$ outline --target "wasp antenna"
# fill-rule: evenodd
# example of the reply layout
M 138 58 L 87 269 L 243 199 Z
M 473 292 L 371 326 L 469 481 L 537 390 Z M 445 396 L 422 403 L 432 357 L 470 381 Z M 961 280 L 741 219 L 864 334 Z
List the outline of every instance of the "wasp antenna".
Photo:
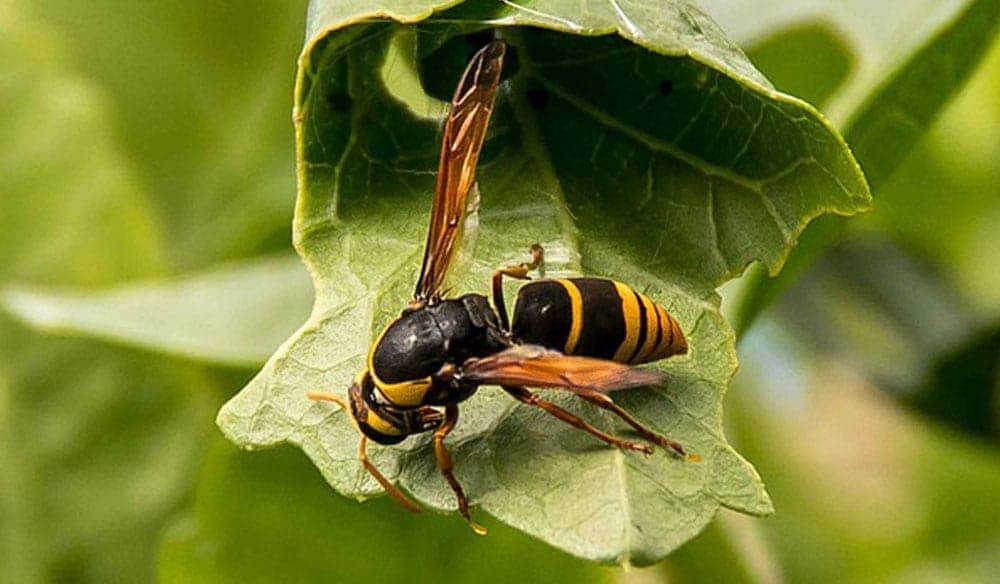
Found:
M 416 513 L 421 511 L 421 507 L 410 499 L 397 487 L 388 480 L 370 461 L 367 454 L 367 437 L 358 426 L 356 420 L 351 416 L 352 421 L 361 436 L 359 447 L 358 456 L 362 465 L 385 490 L 391 496 L 395 499 L 409 511 Z M 313 400 L 337 403 L 345 412 L 351 412 L 347 400 L 335 394 L 329 392 L 309 391 L 306 396 Z
M 310 391 L 305 394 L 310 399 L 316 401 L 325 401 L 334 403 L 341 407 L 344 411 L 349 411 L 350 409 L 348 402 L 343 398 L 330 392 Z

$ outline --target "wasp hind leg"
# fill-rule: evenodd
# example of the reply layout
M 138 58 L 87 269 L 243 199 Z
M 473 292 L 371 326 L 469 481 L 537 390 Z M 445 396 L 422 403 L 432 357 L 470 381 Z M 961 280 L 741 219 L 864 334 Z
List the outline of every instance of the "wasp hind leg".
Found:
M 436 459 L 439 469 L 456 496 L 459 512 L 477 534 L 484 536 L 487 532 L 486 528 L 472 520 L 467 499 L 461 486 L 453 472 L 453 461 L 443 441 L 456 425 L 458 417 L 458 404 L 447 404 L 444 421 L 434 432 L 434 446 Z
M 649 454 L 653 453 L 653 448 L 646 444 L 628 441 L 611 435 L 593 426 L 574 414 L 522 387 L 503 385 L 503 389 L 520 402 L 538 407 L 564 422 L 587 432 L 599 439 L 609 444 L 625 450 L 632 450 Z
M 670 449 L 683 458 L 686 454 L 681 444 L 657 433 L 640 422 L 613 401 L 608 395 L 592 390 L 585 390 L 575 392 L 583 399 L 613 413 L 637 431 L 640 435 L 654 443 Z
M 544 251 L 541 245 L 536 243 L 531 246 L 532 261 L 495 269 L 492 278 L 492 298 L 494 306 L 499 316 L 502 328 L 506 331 L 510 330 L 509 320 L 503 295 L 502 285 L 504 276 L 522 280 L 530 279 L 527 275 L 530 271 L 538 268 L 544 260 Z

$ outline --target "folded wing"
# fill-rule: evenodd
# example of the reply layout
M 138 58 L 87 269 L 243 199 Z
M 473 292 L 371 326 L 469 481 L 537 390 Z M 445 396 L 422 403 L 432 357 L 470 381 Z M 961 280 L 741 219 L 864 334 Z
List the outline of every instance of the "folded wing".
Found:
M 574 391 L 590 390 L 604 392 L 638 386 L 658 385 L 663 383 L 663 375 L 659 372 L 635 368 L 614 361 L 596 358 L 567 355 L 535 345 L 520 345 L 484 358 L 470 359 L 462 365 L 459 375 L 461 380 L 482 384 L 564 388 Z
M 414 295 L 416 301 L 426 301 L 438 297 L 463 230 L 465 217 L 470 212 L 469 193 L 475 182 L 476 167 L 494 105 L 506 47 L 502 41 L 493 41 L 474 55 L 463 75 L 452 100 L 449 116 L 445 124 L 431 217 L 423 262 Z

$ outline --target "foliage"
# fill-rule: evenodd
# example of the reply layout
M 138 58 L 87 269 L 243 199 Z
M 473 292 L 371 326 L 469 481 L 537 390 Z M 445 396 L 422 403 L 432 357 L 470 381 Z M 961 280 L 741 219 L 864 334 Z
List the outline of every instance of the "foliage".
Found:
M 240 262 L 232 262 L 193 276 L 126 285 L 116 289 L 96 293 L 56 291 L 40 286 L 11 286 L 6 290 L 5 303 L 10 311 L 27 319 L 37 328 L 51 332 L 67 331 L 154 349 L 160 352 L 198 359 L 210 353 L 214 362 L 234 366 L 252 366 L 266 360 L 293 328 L 307 317 L 312 295 L 308 277 L 297 258 L 289 256 L 268 256 Z M 259 294 L 258 288 L 261 282 L 268 282 L 269 294 Z
M 832 70 L 841 72 L 841 84 L 824 86 L 812 96 L 819 102 L 826 102 L 839 122 L 873 189 L 880 188 L 920 138 L 945 102 L 972 71 L 995 38 L 1000 21 L 1000 1 L 980 0 L 942 4 L 931 0 L 893 0 L 876 4 L 853 0 L 834 7 L 809 0 L 796 3 L 795 10 L 789 11 L 784 3 L 764 2 L 755 8 L 755 18 L 746 18 L 747 5 L 723 2 L 708 2 L 710 12 L 746 40 L 754 39 L 762 45 L 792 41 L 771 69 L 789 86 L 818 88 L 810 74 L 803 79 L 802 70 L 813 72 L 833 64 Z M 844 231 L 844 223 L 819 222 L 800 243 L 783 274 L 769 280 L 759 267 L 746 278 L 737 303 L 735 328 L 741 332 Z M 820 24 L 796 28 L 795 21 L 818 16 Z M 787 59 L 811 63 L 810 68 L 797 70 L 787 66 Z M 768 40 L 766 31 L 777 24 L 778 31 L 791 25 L 790 29 Z M 763 62 L 764 73 L 770 73 L 767 60 Z
M 331 494 L 322 478 L 300 453 L 286 446 L 248 457 L 218 437 L 209 453 L 191 513 L 177 522 L 166 536 L 159 560 L 159 579 L 164 582 L 272 582 L 276 579 L 300 582 L 329 580 L 334 573 L 338 582 L 464 581 L 507 582 L 520 577 L 529 566 L 534 578 L 552 582 L 609 581 L 611 573 L 547 548 L 496 521 L 487 522 L 490 532 L 487 538 L 470 537 L 468 528 L 458 521 L 442 525 L 439 517 L 411 515 L 387 497 L 362 505 Z
M 0 580 L 15 582 L 54 580 L 126 581 L 150 578 L 161 525 L 175 511 L 189 487 L 211 406 L 211 387 L 199 368 L 128 350 L 115 350 L 78 340 L 46 338 L 5 318 L 0 316 L 0 417 L 2 421 L 0 503 L 0 548 L 4 549 Z M 5 132 L 0 158 L 5 190 L 0 200 L 0 283 L 23 279 L 67 286 L 101 286 L 120 279 L 161 273 L 163 255 L 154 219 L 129 163 L 115 145 L 107 101 L 94 86 L 63 65 L 63 48 L 55 35 L 6 6 L 0 13 L 0 52 L 4 57 L 0 123 Z
M 371 20 L 362 2 L 313 2 L 306 22 L 310 87 L 297 110 L 332 150 L 354 140 L 338 166 L 304 166 L 295 233 L 318 288 L 316 309 L 308 275 L 288 253 L 294 149 L 288 109 L 304 8 L 264 2 L 250 11 L 238 4 L 0 2 L 0 125 L 2 304 L 21 324 L 0 316 L 0 417 L 3 421 L 0 548 L 7 557 L 0 580 L 149 580 L 162 527 L 195 489 L 194 505 L 173 525 L 161 549 L 158 574 L 164 580 L 264 579 L 276 574 L 313 580 L 362 577 L 371 566 L 366 540 L 396 550 L 376 567 L 386 579 L 406 578 L 408 565 L 458 578 L 502 577 L 526 557 L 551 579 L 602 580 L 632 577 L 565 556 L 492 519 L 487 540 L 472 538 L 455 518 L 405 516 L 386 498 L 360 505 L 329 494 L 302 457 L 289 448 L 244 455 L 215 439 L 195 484 L 192 468 L 205 449 L 213 404 L 244 382 L 248 372 L 204 367 L 258 365 L 308 317 L 309 321 L 222 414 L 223 426 L 246 444 L 301 443 L 335 487 L 358 496 L 375 493 L 353 462 L 354 435 L 341 415 L 301 399 L 304 387 L 343 388 L 371 334 L 398 310 L 410 289 L 426 219 L 439 109 L 467 53 L 460 36 L 490 24 L 519 48 L 520 66 L 504 96 L 484 158 L 480 247 L 463 287 L 482 292 L 491 266 L 521 260 L 528 244 L 540 239 L 550 250 L 549 274 L 594 272 L 637 284 L 668 304 L 694 336 L 693 355 L 663 365 L 673 381 L 666 389 L 629 392 L 625 405 L 708 457 L 702 464 L 625 458 L 485 390 L 467 405 L 456 437 L 460 477 L 497 518 L 583 556 L 643 564 L 657 559 L 702 529 L 720 503 L 760 512 L 769 507 L 755 473 L 723 440 L 720 400 L 735 367 L 734 335 L 718 311 L 715 287 L 756 258 L 763 264 L 728 315 L 740 332 L 760 313 L 761 327 L 741 345 L 742 372 L 727 418 L 727 432 L 760 467 L 780 511 L 763 523 L 727 513 L 650 574 L 678 579 L 911 580 L 931 573 L 982 581 L 995 571 L 995 525 L 996 453 L 871 396 L 875 371 L 891 371 L 873 350 L 862 360 L 793 338 L 794 304 L 763 312 L 794 279 L 804 284 L 792 293 L 842 316 L 841 330 L 879 345 L 872 297 L 845 286 L 818 287 L 812 265 L 843 221 L 825 218 L 806 231 L 778 281 L 767 281 L 808 219 L 821 210 L 852 211 L 866 202 L 856 174 L 849 198 L 799 165 L 769 191 L 786 233 L 740 191 L 741 178 L 765 176 L 812 147 L 829 161 L 851 161 L 828 123 L 792 94 L 820 107 L 846 136 L 876 190 L 877 210 L 852 229 L 885 233 L 928 262 L 959 294 L 963 322 L 986 332 L 997 317 L 991 234 L 997 224 L 996 185 L 996 61 L 922 144 L 919 139 L 995 38 L 998 1 L 900 2 L 698 2 L 734 40 L 684 2 L 663 9 L 632 1 L 565 1 L 381 3 L 405 28 Z M 947 398 L 989 385 L 989 375 L 956 377 L 954 363 L 978 363 L 986 343 L 951 336 L 925 353 L 941 367 L 895 365 L 907 402 L 964 430 L 995 426 L 997 420 Z M 452 505 L 423 442 L 375 456 L 423 501 L 441 509 Z M 588 527 L 550 532 L 531 509 L 555 509 L 576 520 L 598 508 Z M 622 505 L 619 486 L 672 490 Z M 535 495 L 587 490 L 576 509 Z M 406 539 L 447 542 L 448 558 L 429 548 L 397 546 Z M 720 260 L 707 242 L 707 209 L 713 209 Z M 266 393 L 276 407 L 256 412 L 252 392 Z M 304 140 L 301 160 L 327 160 Z M 604 482 L 608 467 L 625 470 L 620 483 Z M 533 108 L 529 95 L 549 95 L 543 112 Z M 851 431 L 851 419 L 882 422 Z M 42 332 L 112 341 L 48 338 Z M 578 479 L 558 483 L 568 465 Z M 880 447 L 850 438 L 872 434 Z M 422 95 L 412 65 L 432 96 Z
M 867 205 L 867 188 L 839 138 L 810 106 L 770 89 L 750 65 L 695 8 L 617 16 L 597 6 L 569 20 L 568 10 L 537 19 L 525 13 L 510 13 L 516 24 L 543 26 L 575 36 L 522 27 L 501 32 L 517 52 L 517 64 L 479 180 L 483 198 L 474 268 L 457 285 L 464 290 L 481 289 L 492 267 L 513 262 L 532 241 L 550 249 L 548 272 L 602 274 L 631 282 L 665 303 L 689 335 L 692 356 L 668 362 L 669 388 L 624 394 L 619 401 L 703 457 L 701 463 L 682 463 L 664 453 L 645 459 L 590 444 L 589 437 L 488 390 L 462 406 L 463 420 L 453 438 L 457 474 L 473 501 L 495 516 L 576 555 L 608 562 L 649 564 L 697 533 L 722 505 L 759 515 L 772 508 L 754 471 L 726 445 L 721 431 L 721 397 L 735 368 L 734 339 L 718 313 L 713 287 L 755 258 L 776 266 L 807 220 L 824 211 L 850 213 Z M 369 343 L 408 300 L 427 216 L 427 202 L 437 155 L 436 123 L 418 118 L 391 97 L 379 73 L 394 26 L 315 20 L 300 67 L 296 102 L 301 183 L 293 236 L 315 282 L 317 303 L 308 322 L 276 353 L 253 382 L 220 411 L 219 426 L 239 445 L 255 448 L 288 441 L 302 446 L 334 487 L 344 493 L 365 497 L 379 487 L 351 458 L 355 431 L 348 417 L 304 398 L 304 388 L 346 388 L 362 367 Z M 435 469 L 428 436 L 377 452 L 376 461 L 427 506 L 454 509 L 454 497 Z M 446 62 L 456 48 L 444 23 L 505 17 L 490 4 L 468 3 L 419 23 L 417 54 L 427 63 Z M 611 36 L 585 37 L 616 29 L 646 50 Z M 602 426 L 612 419 L 589 414 Z

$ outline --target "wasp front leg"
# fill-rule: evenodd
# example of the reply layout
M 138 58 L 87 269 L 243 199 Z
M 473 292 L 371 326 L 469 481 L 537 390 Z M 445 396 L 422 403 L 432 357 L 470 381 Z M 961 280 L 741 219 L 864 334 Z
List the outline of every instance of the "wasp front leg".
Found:
M 328 392 L 308 392 L 308 398 L 318 401 L 326 401 L 334 403 L 340 406 L 342 410 L 352 417 L 361 435 L 358 448 L 358 458 L 363 467 L 383 488 L 389 494 L 408 510 L 415 513 L 421 510 L 420 506 L 410 499 L 374 466 L 367 456 L 367 443 L 369 438 L 364 432 L 361 425 L 347 400 Z
M 387 493 L 395 499 L 408 510 L 415 513 L 421 510 L 420 506 L 410 499 L 375 467 L 369 460 L 367 454 L 367 445 L 368 437 L 362 435 L 359 445 L 359 460 L 368 473 L 380 484 Z
M 544 251 L 541 245 L 536 243 L 531 246 L 532 258 L 531 262 L 522 263 L 495 270 L 492 277 L 492 298 L 494 307 L 498 314 L 503 330 L 510 331 L 509 320 L 503 295 L 502 285 L 504 276 L 522 280 L 530 279 L 527 274 L 541 265 L 544 259 Z
M 486 534 L 486 528 L 473 521 L 468 506 L 468 502 L 460 483 L 454 475 L 452 458 L 444 443 L 446 437 L 456 425 L 458 417 L 458 405 L 453 403 L 446 406 L 444 422 L 434 431 L 434 445 L 436 458 L 439 469 L 456 496 L 459 512 L 477 534 L 482 535 Z
M 385 491 L 411 512 L 420 512 L 420 506 L 414 502 L 387 478 L 378 469 L 369 459 L 367 449 L 369 438 L 381 444 L 393 444 L 401 441 L 411 434 L 432 430 L 440 426 L 443 420 L 441 413 L 433 408 L 425 406 L 411 410 L 398 410 L 385 405 L 372 402 L 366 398 L 366 388 L 371 389 L 369 372 L 363 372 L 354 381 L 348 391 L 348 400 L 329 392 L 308 391 L 307 395 L 310 399 L 335 403 L 348 415 L 361 435 L 358 447 L 358 459 L 365 470 L 382 486 Z

